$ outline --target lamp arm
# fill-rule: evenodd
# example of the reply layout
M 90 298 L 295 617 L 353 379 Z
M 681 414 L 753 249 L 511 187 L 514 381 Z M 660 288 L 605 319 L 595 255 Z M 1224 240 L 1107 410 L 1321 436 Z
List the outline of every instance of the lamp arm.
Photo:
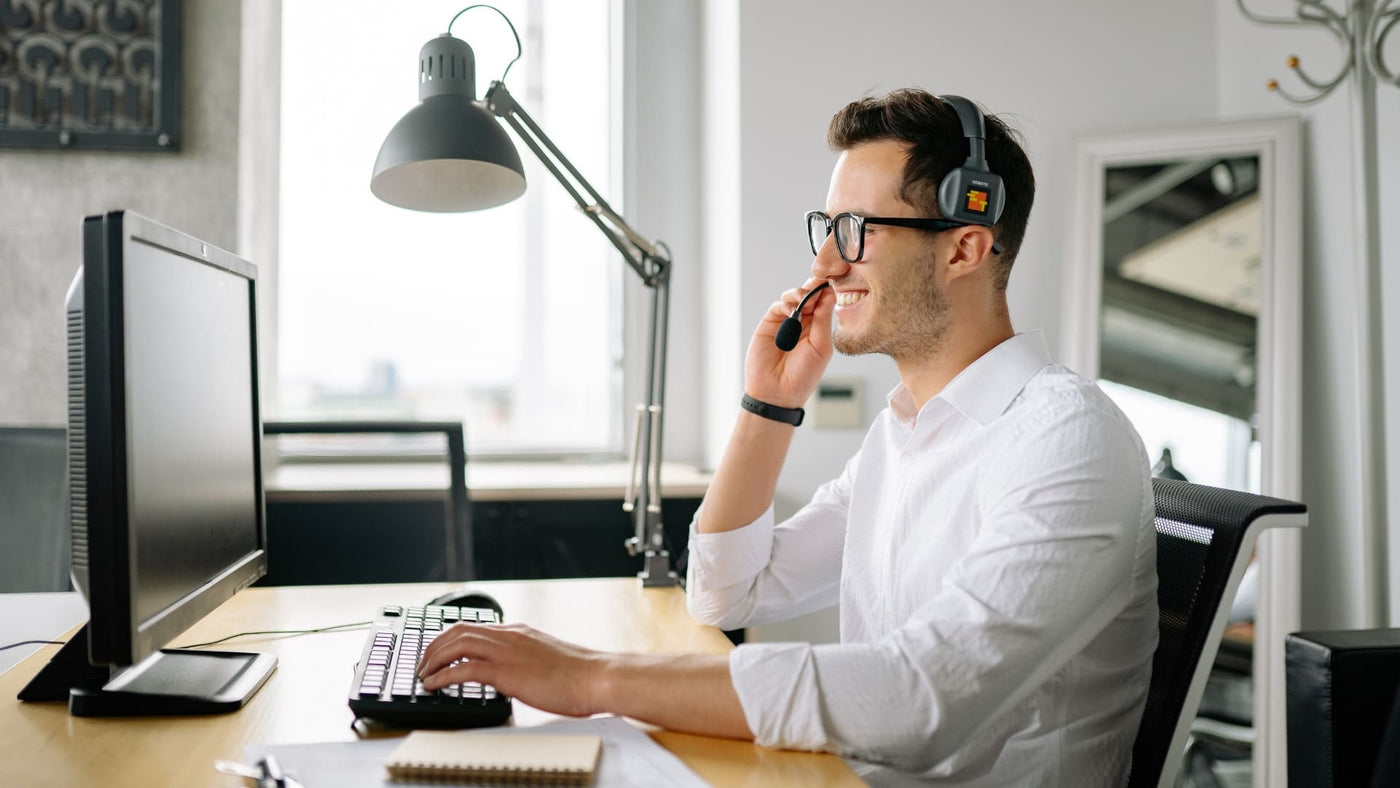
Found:
M 492 113 L 506 122 L 618 251 L 651 291 L 645 402 L 640 409 L 624 507 L 634 518 L 634 535 L 626 544 L 630 552 L 644 556 L 643 568 L 639 575 L 644 586 L 667 586 L 677 584 L 666 547 L 661 507 L 661 466 L 669 293 L 670 253 L 663 243 L 648 241 L 627 224 L 597 192 L 515 100 L 502 81 L 493 82 L 482 103 Z
M 482 102 L 488 110 L 505 121 L 574 200 L 578 206 L 608 238 L 610 242 L 623 256 L 628 265 L 650 286 L 654 287 L 657 274 L 655 262 L 668 257 L 653 243 L 637 232 L 608 204 L 518 103 L 503 82 L 494 81 Z

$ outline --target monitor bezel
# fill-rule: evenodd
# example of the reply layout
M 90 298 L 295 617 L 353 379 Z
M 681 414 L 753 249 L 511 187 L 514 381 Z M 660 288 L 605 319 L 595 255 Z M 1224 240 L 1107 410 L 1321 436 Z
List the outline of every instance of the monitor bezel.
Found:
M 134 665 L 156 652 L 267 572 L 267 538 L 263 480 L 256 307 L 256 267 L 235 254 L 129 211 L 117 211 L 85 218 L 83 236 L 85 447 L 89 560 L 88 564 L 89 660 L 93 665 Z M 130 481 L 128 470 L 126 352 L 128 329 L 125 313 L 125 257 L 133 244 L 145 244 L 244 279 L 248 289 L 252 419 L 250 424 L 256 501 L 257 543 L 255 549 L 155 615 L 141 622 L 134 608 L 136 576 L 133 533 L 128 526 Z

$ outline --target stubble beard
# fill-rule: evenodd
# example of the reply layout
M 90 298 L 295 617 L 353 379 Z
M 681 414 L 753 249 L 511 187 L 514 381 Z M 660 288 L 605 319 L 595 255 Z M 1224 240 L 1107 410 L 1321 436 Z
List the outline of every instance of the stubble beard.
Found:
M 879 291 L 871 291 L 865 299 L 874 299 L 867 310 L 867 328 L 861 333 L 845 329 L 838 318 L 833 340 L 834 348 L 843 355 L 886 354 L 897 362 L 926 358 L 938 352 L 948 331 L 949 323 L 947 297 L 933 275 L 935 261 L 931 254 L 915 259 L 898 270 L 893 270 Z

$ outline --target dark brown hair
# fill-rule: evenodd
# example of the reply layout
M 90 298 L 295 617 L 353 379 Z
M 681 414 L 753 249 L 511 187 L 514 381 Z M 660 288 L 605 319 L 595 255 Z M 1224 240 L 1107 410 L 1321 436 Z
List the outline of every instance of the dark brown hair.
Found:
M 948 172 L 964 163 L 970 151 L 954 108 L 922 89 L 905 88 L 877 97 L 868 97 L 852 102 L 834 115 L 828 129 L 828 143 L 834 150 L 843 151 L 865 142 L 896 140 L 910 146 L 899 198 L 932 216 L 940 216 L 937 195 L 940 182 Z M 1002 178 L 1006 195 L 1003 213 L 992 229 L 1004 252 L 995 258 L 994 281 L 998 291 L 1005 291 L 1010 271 L 1022 243 L 1033 201 L 1035 184 L 1032 167 L 1014 131 L 998 117 L 985 116 L 987 168 Z

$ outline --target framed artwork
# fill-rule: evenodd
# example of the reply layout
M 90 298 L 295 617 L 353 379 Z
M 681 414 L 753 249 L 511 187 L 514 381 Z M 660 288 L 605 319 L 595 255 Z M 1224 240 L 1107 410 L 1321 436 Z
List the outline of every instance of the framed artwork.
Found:
M 0 147 L 143 151 L 175 151 L 179 150 L 180 0 L 0 0 Z

